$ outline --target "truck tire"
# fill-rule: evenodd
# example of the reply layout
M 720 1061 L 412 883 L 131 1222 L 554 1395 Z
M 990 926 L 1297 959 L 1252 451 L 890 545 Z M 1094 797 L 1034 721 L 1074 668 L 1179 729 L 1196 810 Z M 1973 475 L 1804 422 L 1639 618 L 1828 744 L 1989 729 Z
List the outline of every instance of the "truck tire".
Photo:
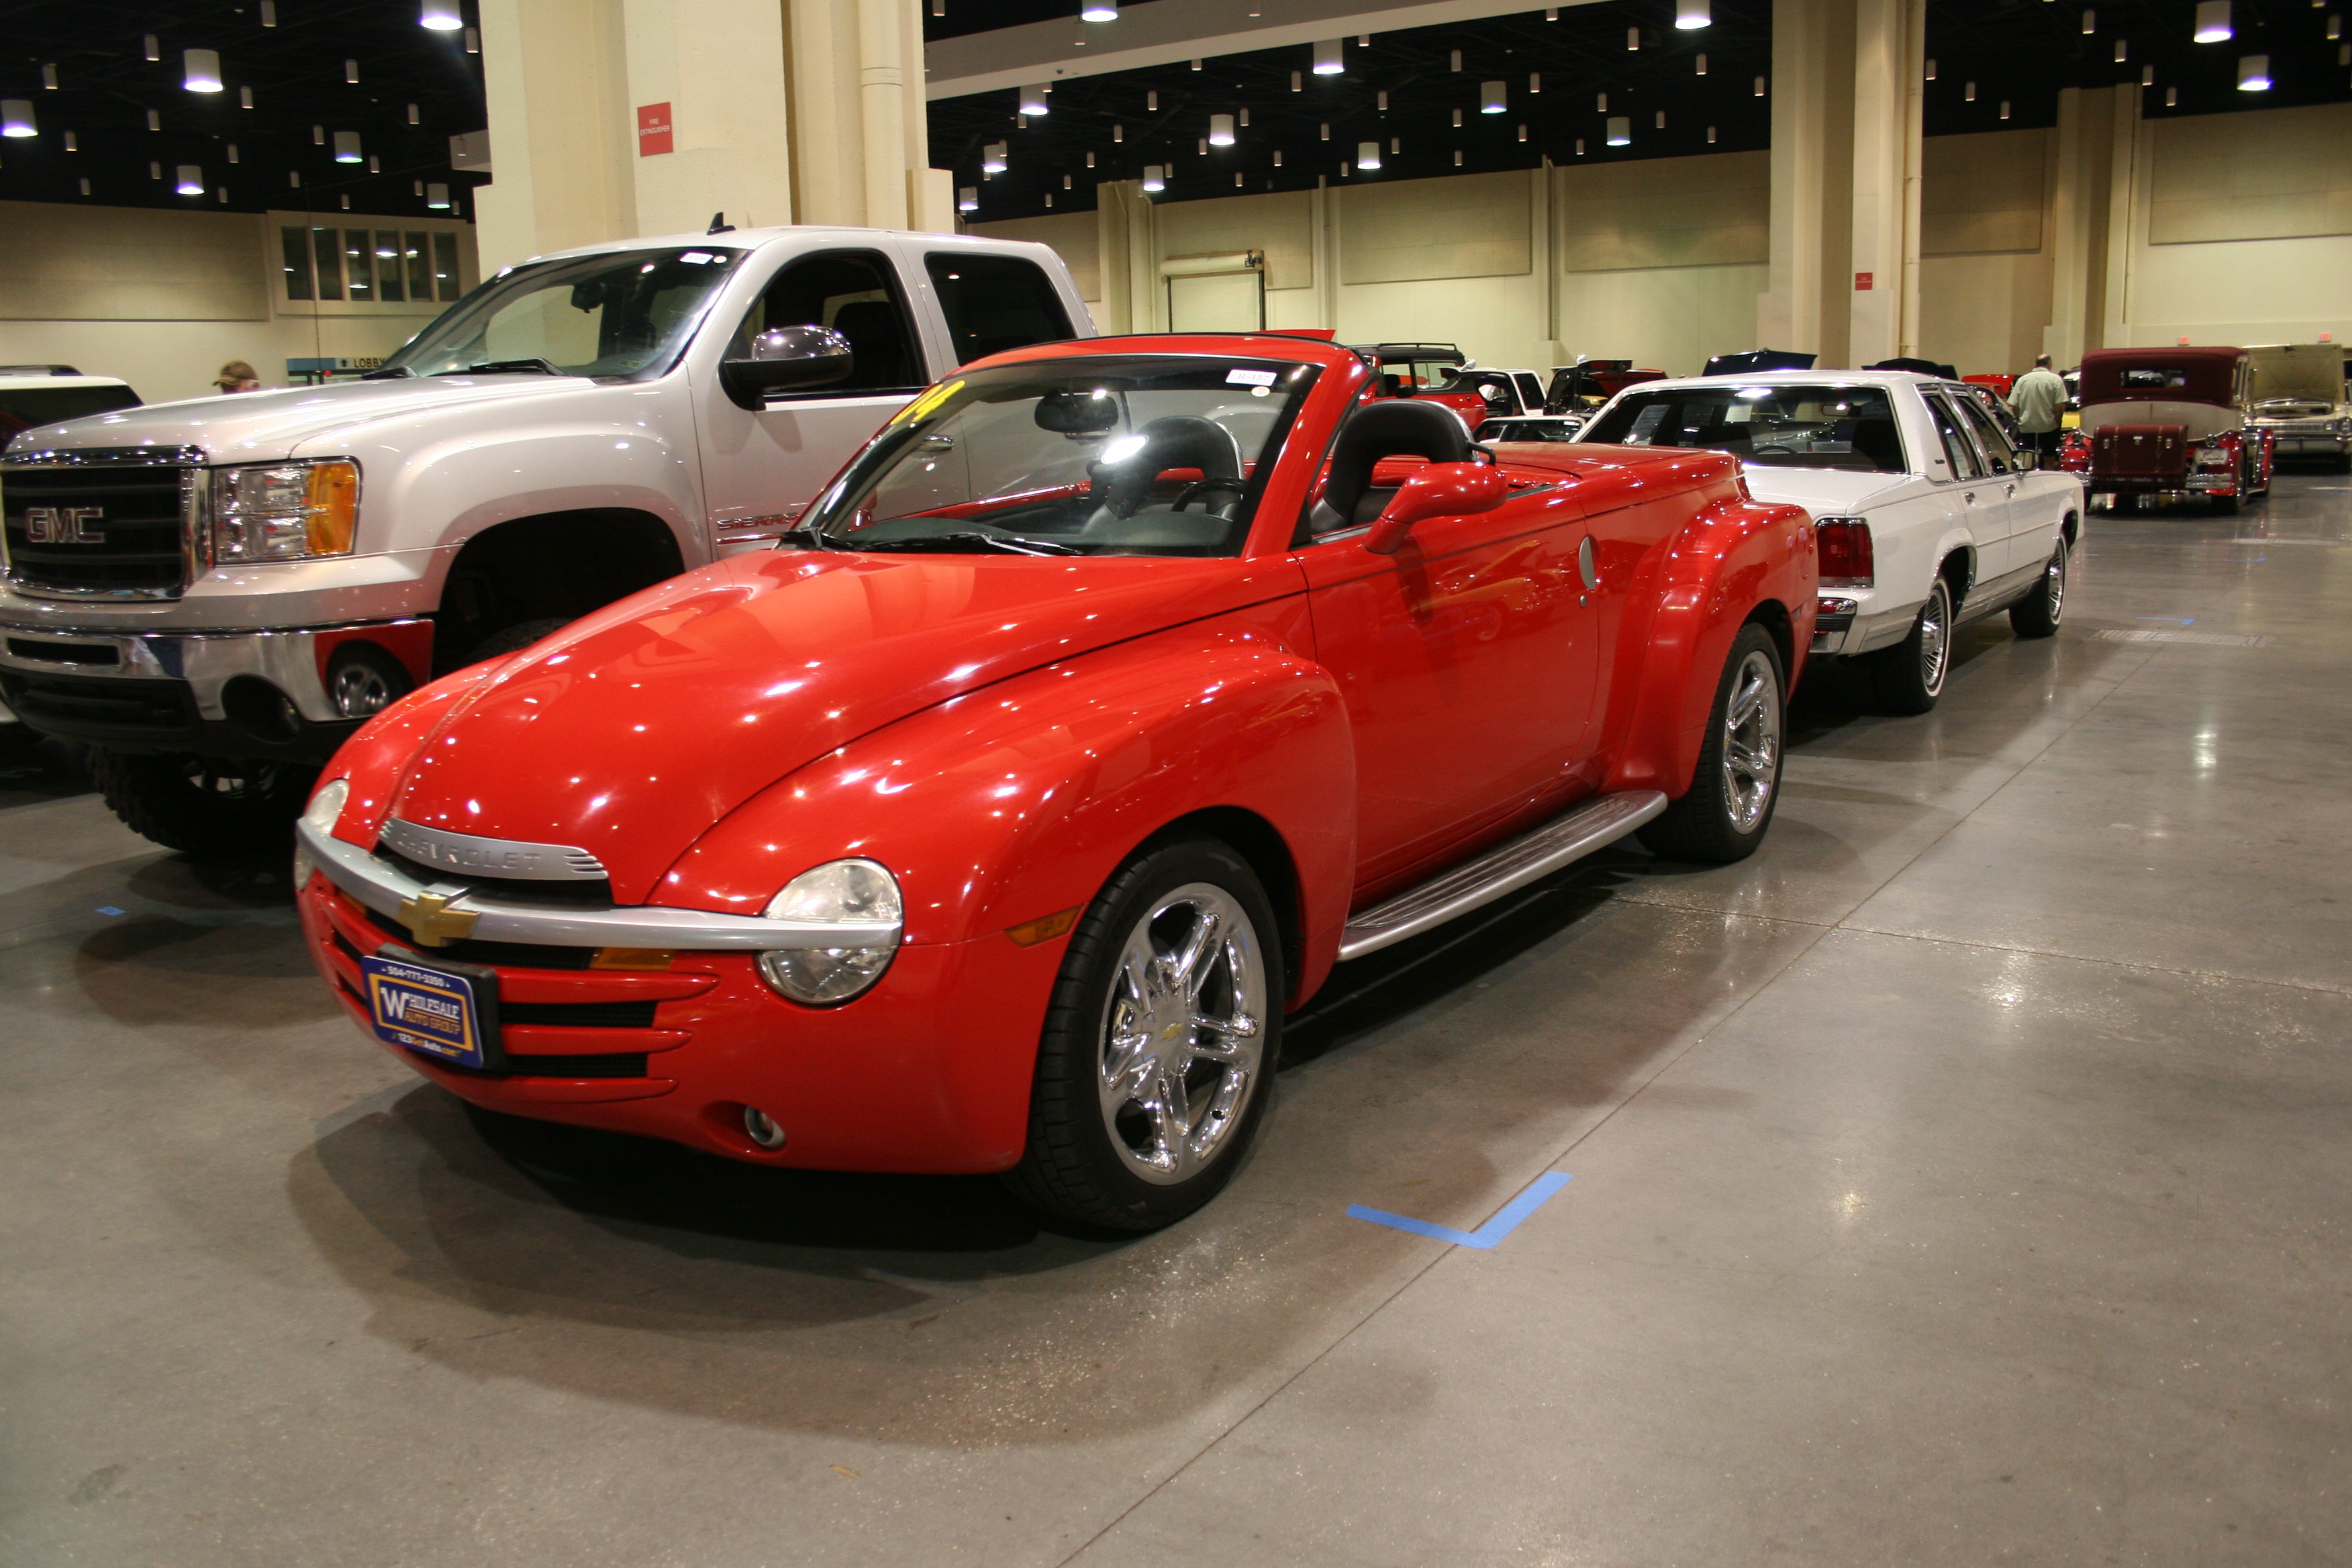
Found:
M 2227 496 L 2215 495 L 2210 499 L 2211 515 L 2227 517 L 2238 515 L 2241 510 L 2241 499 L 2236 495 Z
M 1040 1038 L 1025 1156 L 1003 1179 L 1024 1201 L 1050 1214 L 1106 1229 L 1145 1232 L 1181 1220 L 1208 1202 L 1230 1181 L 1263 1120 L 1279 1056 L 1284 996 L 1283 945 L 1270 902 L 1249 863 L 1222 841 L 1197 839 L 1142 849 L 1095 898 L 1069 939 Z
M 1888 711 L 1902 715 L 1922 715 L 1936 707 L 1948 673 L 1954 608 L 1948 581 L 1938 572 L 1911 631 L 1901 643 L 1867 656 L 1878 704 Z
M 2014 635 L 2021 638 L 2043 638 L 2054 636 L 2059 629 L 2063 613 L 2070 552 L 2062 539 L 2034 590 L 2011 605 L 2008 612 Z
M 317 768 L 284 763 L 222 760 L 184 755 L 133 755 L 93 747 L 89 753 L 89 773 L 107 805 L 129 827 L 155 842 L 195 858 L 236 858 L 289 851 L 293 824 L 304 806 Z
M 1760 845 L 1777 807 L 1784 725 L 1785 678 L 1777 644 L 1765 627 L 1751 623 L 1741 629 L 1726 660 L 1691 785 L 1664 812 L 1637 830 L 1641 841 L 1654 855 L 1665 859 L 1721 864 L 1745 859 Z
M 567 617 L 548 617 L 518 623 L 492 633 L 473 649 L 466 662 L 478 663 L 512 655 L 572 623 Z

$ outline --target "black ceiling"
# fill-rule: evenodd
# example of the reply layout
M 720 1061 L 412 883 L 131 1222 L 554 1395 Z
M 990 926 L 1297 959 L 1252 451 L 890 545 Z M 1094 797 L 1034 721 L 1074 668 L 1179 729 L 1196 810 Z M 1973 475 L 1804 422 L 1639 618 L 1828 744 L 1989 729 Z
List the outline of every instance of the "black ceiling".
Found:
M 93 0 L 79 4 L 8 4 L 0 14 L 0 97 L 32 100 L 40 135 L 0 141 L 0 199 L 209 210 L 336 210 L 432 216 L 416 181 L 450 185 L 455 216 L 471 216 L 470 188 L 479 179 L 449 170 L 448 137 L 485 126 L 478 55 L 467 54 L 465 33 L 422 28 L 417 0 L 370 0 L 359 6 L 316 0 L 276 0 L 276 26 L 263 26 L 259 0 L 167 0 L 150 5 Z M 183 89 L 183 49 L 217 50 L 226 90 L 198 94 Z M 381 172 L 333 162 L 332 135 L 355 131 Z M 202 168 L 207 191 L 199 197 L 175 195 L 174 170 L 183 163 Z M 160 61 L 144 58 L 146 34 L 156 36 Z M 42 66 L 54 65 L 58 87 L 43 87 Z M 251 88 L 255 107 L 240 108 L 240 88 Z M 346 81 L 345 61 L 356 61 L 358 83 Z M 328 145 L 313 142 L 314 126 L 327 133 Z M 79 151 L 64 150 L 70 131 Z M 162 129 L 147 129 L 152 110 Z
M 1094 182 L 1137 177 L 1147 163 L 1171 166 L 1164 201 L 1315 186 L 1319 175 L 1339 183 L 1359 141 L 1381 142 L 1383 169 L 1346 180 L 1413 178 L 1581 162 L 1634 160 L 1769 147 L 1769 100 L 1754 96 L 1754 79 L 1770 70 L 1770 0 L 1714 0 L 1712 26 L 1676 32 L 1667 0 L 1564 7 L 1551 22 L 1538 9 L 1473 22 L 1373 35 L 1368 49 L 1348 41 L 1345 75 L 1290 80 L 1310 64 L 1307 46 L 1209 57 L 1197 73 L 1184 64 L 1064 80 L 1050 96 L 1051 113 L 1020 130 L 1011 89 L 931 102 L 932 161 L 981 192 L 977 221 L 1094 206 Z M 2137 82 L 2151 65 L 2157 79 L 2141 101 L 2150 118 L 2352 100 L 2352 64 L 2325 35 L 2344 0 L 2234 0 L 2235 38 L 2201 46 L 2190 39 L 2195 0 L 2142 0 L 2085 6 L 2081 0 L 1928 0 L 1928 50 L 1937 75 L 1926 88 L 1925 132 L 1933 135 L 2053 125 L 2060 89 Z M 947 16 L 926 22 L 937 37 L 1061 16 L 1076 18 L 1076 0 L 946 0 Z M 1251 112 L 1234 147 L 1198 152 L 1210 114 Z M 2237 58 L 2267 52 L 2275 86 L 2266 93 L 2237 90 Z M 1479 114 L 1480 82 L 1499 78 L 1511 83 L 1507 113 Z M 1001 140 L 1011 149 L 1007 173 L 982 179 L 981 149 Z M 1608 116 L 1630 119 L 1630 145 L 1603 145 Z M 1528 73 L 1541 73 L 1542 93 L 1527 92 Z M 1640 28 L 1641 48 L 1627 50 L 1628 28 Z

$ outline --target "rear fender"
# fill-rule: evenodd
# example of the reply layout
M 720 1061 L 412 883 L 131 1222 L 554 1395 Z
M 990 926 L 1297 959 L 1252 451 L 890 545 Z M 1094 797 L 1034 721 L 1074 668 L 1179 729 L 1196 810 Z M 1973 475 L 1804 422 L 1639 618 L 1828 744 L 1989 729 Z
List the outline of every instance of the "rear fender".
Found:
M 1309 647 L 1303 602 L 1293 599 L 1154 635 L 1020 676 L 925 710 L 845 746 L 756 795 L 706 834 L 667 874 L 656 902 L 754 913 L 800 872 L 839 857 L 866 856 L 889 868 L 901 882 L 908 944 L 949 943 L 992 936 L 1086 905 L 1139 845 L 1180 818 L 1215 808 L 1247 812 L 1267 823 L 1290 855 L 1303 957 L 1293 996 L 1309 995 L 1334 962 L 1354 878 L 1354 751 L 1342 700 L 1328 675 L 1298 650 Z
M 1811 523 L 1803 508 L 1719 499 L 1707 504 L 1685 525 L 1657 563 L 1652 615 L 1626 617 L 1614 655 L 1617 668 L 1639 670 L 1631 719 L 1601 785 L 1604 790 L 1655 789 L 1678 798 L 1691 784 L 1724 662 L 1740 628 L 1752 619 L 1785 620 L 1790 642 L 1782 650 L 1789 689 L 1793 692 L 1813 636 L 1818 577 Z

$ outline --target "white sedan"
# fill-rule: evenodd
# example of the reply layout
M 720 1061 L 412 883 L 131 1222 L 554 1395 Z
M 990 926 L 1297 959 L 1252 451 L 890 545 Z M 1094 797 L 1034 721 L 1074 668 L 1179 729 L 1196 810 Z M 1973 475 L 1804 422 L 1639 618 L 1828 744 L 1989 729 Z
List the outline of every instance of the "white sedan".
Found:
M 2084 511 L 2081 481 L 2055 468 L 2038 469 L 2002 416 L 1975 387 L 1909 373 L 1791 371 L 1643 383 L 1618 394 L 1578 435 L 1580 443 L 1709 447 L 1740 456 L 1748 486 L 1758 500 L 1801 504 L 1815 517 L 1820 568 L 1819 620 L 1811 656 L 1865 660 L 1882 704 L 1896 712 L 1925 713 L 1941 695 L 1949 666 L 1951 635 L 1959 626 L 2006 608 L 2018 637 L 2053 636 L 2063 613 L 2068 564 Z

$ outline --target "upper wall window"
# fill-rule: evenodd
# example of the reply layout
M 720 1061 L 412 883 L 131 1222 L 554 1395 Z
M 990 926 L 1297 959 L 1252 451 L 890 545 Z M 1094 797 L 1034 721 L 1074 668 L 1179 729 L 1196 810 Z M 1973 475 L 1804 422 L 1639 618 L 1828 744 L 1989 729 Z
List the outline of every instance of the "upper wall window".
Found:
M 1046 274 L 1035 264 L 1016 257 L 968 253 L 931 253 L 925 258 L 928 270 L 950 331 L 955 355 L 960 364 L 1036 342 L 1063 341 L 1073 336 L 1068 315 Z
M 284 298 L 289 301 L 339 300 L 344 298 L 395 303 L 454 302 L 461 296 L 457 233 L 446 230 L 344 230 L 320 226 L 307 228 L 289 226 L 280 228 Z

